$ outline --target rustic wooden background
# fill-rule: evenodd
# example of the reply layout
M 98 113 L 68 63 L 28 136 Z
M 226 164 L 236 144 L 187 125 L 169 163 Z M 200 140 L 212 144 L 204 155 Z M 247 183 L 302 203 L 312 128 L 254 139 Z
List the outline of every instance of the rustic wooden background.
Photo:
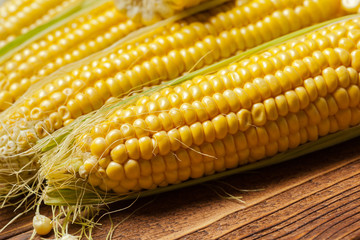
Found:
M 113 239 L 252 239 L 360 239 L 360 138 L 358 138 L 331 148 L 277 165 L 223 179 L 219 182 L 205 184 L 138 200 L 130 209 L 112 215 L 113 223 L 121 223 L 114 232 Z M 32 232 L 32 219 L 33 213 L 22 217 L 0 234 L 0 239 L 28 239 Z M 110 226 L 110 219 L 106 217 L 100 221 L 101 225 L 93 231 L 93 239 L 105 239 Z M 235 196 L 241 196 L 244 203 L 234 200 L 229 200 L 219 196 L 215 191 L 214 185 L 218 186 Z M 2 209 L 0 213 L 0 228 L 13 216 L 12 209 Z M 130 203 L 121 203 L 112 205 L 112 209 L 123 207 Z M 254 191 L 238 191 L 225 184 L 241 189 Z M 42 211 L 46 214 L 49 209 L 43 206 Z M 52 235 L 46 236 L 51 240 Z

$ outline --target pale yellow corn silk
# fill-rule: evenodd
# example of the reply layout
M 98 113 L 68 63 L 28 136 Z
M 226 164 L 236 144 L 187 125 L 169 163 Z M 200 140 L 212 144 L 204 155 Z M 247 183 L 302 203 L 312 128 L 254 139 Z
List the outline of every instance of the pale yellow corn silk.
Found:
M 83 0 L 59 0 L 55 1 L 51 0 L 8 0 L 3 3 L 0 7 L 0 48 L 4 46 L 13 40 L 18 36 L 22 34 L 26 33 L 43 24 L 49 21 L 53 18 L 72 5 Z
M 187 0 L 183 1 L 175 0 L 114 0 L 116 6 L 119 10 L 123 12 L 130 18 L 135 21 L 140 22 L 147 25 L 168 17 L 173 16 L 177 12 L 185 9 L 186 8 L 192 7 L 209 0 Z
M 185 77 L 157 87 L 149 91 L 121 101 L 97 112 L 73 125 L 69 134 L 59 146 L 43 156 L 41 173 L 49 182 L 44 200 L 53 205 L 74 204 L 104 203 L 115 201 L 142 190 L 150 190 L 208 176 L 277 155 L 306 145 L 312 148 L 328 136 L 359 124 L 360 120 L 359 58 L 360 18 L 352 18 L 329 26 L 294 39 L 260 53 L 233 63 L 213 74 L 197 76 L 191 80 L 184 81 Z M 70 196 L 75 192 L 79 197 L 85 188 L 93 198 L 71 200 Z M 53 197 L 59 189 L 64 189 L 63 198 Z M 260 50 L 270 45 L 264 45 Z M 218 66 L 226 65 L 220 62 Z
M 114 0 L 115 4 L 119 10 L 125 13 L 128 17 L 137 22 L 141 22 L 146 25 L 171 16 L 177 12 L 197 5 L 210 0 Z M 341 4 L 342 9 L 349 13 L 357 13 L 360 5 L 360 1 L 356 0 L 341 0 L 342 6 Z M 251 0 L 237 0 L 237 2 L 243 4 Z

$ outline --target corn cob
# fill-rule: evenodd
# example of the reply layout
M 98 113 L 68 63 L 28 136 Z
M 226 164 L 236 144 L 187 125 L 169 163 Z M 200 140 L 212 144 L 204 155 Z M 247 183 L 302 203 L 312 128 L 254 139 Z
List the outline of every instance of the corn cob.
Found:
M 70 72 L 45 83 L 39 88 L 17 102 L 15 106 L 2 114 L 2 120 L 0 148 L 0 155 L 4 157 L 20 154 L 31 147 L 40 139 L 70 123 L 80 116 L 99 108 L 112 97 L 118 97 L 145 86 L 150 86 L 176 77 L 186 72 L 203 67 L 221 59 L 226 58 L 235 53 L 255 46 L 263 42 L 319 21 L 330 18 L 337 14 L 340 2 L 332 1 L 330 7 L 328 2 L 323 0 L 287 1 L 271 1 L 257 0 L 246 4 L 238 6 L 232 2 L 203 13 L 188 18 L 161 29 L 157 29 L 154 35 L 146 37 L 139 42 L 126 45 L 115 49 L 106 56 L 100 59 L 92 59 L 90 63 L 75 69 Z M 300 22 L 300 19 L 308 19 L 308 21 Z
M 141 24 L 136 24 L 126 18 L 116 10 L 112 2 L 106 2 L 85 14 L 78 17 L 59 28 L 56 29 L 14 54 L 10 59 L 0 65 L 0 103 L 1 101 L 0 110 L 4 110 L 10 106 L 15 101 L 32 85 L 61 67 L 65 65 L 83 58 L 95 52 L 102 50 L 125 36 L 129 33 L 141 27 Z
M 102 112 L 106 120 L 81 132 L 77 132 L 76 143 L 70 143 L 70 148 L 58 148 L 57 164 L 47 165 L 47 156 L 43 159 L 44 167 L 43 172 L 56 191 L 63 187 L 64 173 L 70 169 L 76 173 L 68 173 L 73 177 L 82 176 L 92 187 L 97 187 L 106 192 L 111 191 L 120 194 L 161 187 L 211 175 L 257 161 L 322 138 L 360 124 L 360 84 L 359 80 L 360 66 L 360 17 L 334 24 L 230 65 L 214 74 L 199 76 L 178 85 L 161 87 L 151 95 L 138 97 L 136 103 L 111 110 L 112 114 L 108 116 Z M 66 170 L 58 166 L 66 166 Z
M 51 0 L 7 0 L 4 4 L 0 6 L 0 48 L 4 46 L 7 43 L 15 39 L 16 37 L 29 31 L 40 25 L 44 24 L 57 15 L 73 4 L 82 0 L 59 0 L 55 1 Z

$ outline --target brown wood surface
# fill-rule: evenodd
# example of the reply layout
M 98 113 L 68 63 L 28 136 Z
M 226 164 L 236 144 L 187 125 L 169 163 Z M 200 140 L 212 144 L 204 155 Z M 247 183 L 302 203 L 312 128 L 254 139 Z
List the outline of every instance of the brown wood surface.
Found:
M 221 182 L 209 183 L 138 200 L 130 209 L 111 215 L 114 223 L 121 223 L 114 232 L 113 239 L 252 239 L 360 239 L 360 161 L 360 140 L 359 138 L 340 145 L 274 166 L 222 179 Z M 32 233 L 32 227 L 31 223 L 33 212 L 22 217 L 0 234 L 0 239 L 28 239 Z M 93 239 L 104 239 L 110 227 L 109 217 L 105 217 L 100 221 L 101 225 L 93 231 Z M 218 186 L 235 196 L 241 196 L 244 203 L 234 200 L 229 200 L 216 194 L 214 186 Z M 0 228 L 15 215 L 10 208 L 0 210 Z M 111 205 L 111 210 L 127 206 L 130 202 Z M 257 191 L 240 191 L 226 185 L 227 184 L 240 189 Z M 48 214 L 49 208 L 42 207 L 43 213 Z

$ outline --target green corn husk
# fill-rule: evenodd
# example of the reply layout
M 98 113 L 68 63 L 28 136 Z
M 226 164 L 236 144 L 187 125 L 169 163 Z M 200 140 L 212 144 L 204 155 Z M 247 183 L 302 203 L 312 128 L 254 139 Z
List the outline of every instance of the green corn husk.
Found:
M 318 140 L 313 142 L 309 142 L 298 147 L 276 155 L 276 156 L 230 170 L 197 179 L 188 180 L 182 183 L 139 192 L 122 195 L 102 191 L 87 184 L 86 179 L 80 179 L 78 176 L 78 170 L 80 166 L 80 159 L 76 158 L 74 143 L 74 139 L 83 133 L 89 132 L 94 125 L 105 120 L 109 116 L 113 113 L 114 109 L 121 107 L 125 107 L 134 102 L 142 96 L 148 95 L 155 91 L 184 82 L 197 76 L 211 73 L 223 68 L 231 63 L 241 60 L 256 53 L 260 53 L 271 47 L 281 44 L 312 31 L 318 30 L 331 24 L 352 19 L 360 15 L 352 15 L 328 21 L 287 35 L 269 42 L 217 63 L 155 87 L 143 92 L 127 98 L 121 99 L 114 103 L 107 105 L 95 112 L 80 118 L 70 125 L 52 135 L 52 137 L 45 139 L 34 147 L 43 150 L 43 155 L 40 160 L 41 165 L 40 174 L 41 178 L 46 179 L 47 185 L 43 196 L 45 204 L 56 206 L 75 206 L 80 208 L 87 206 L 99 206 L 126 199 L 135 199 L 139 197 L 147 196 L 169 191 L 217 179 L 250 170 L 252 170 L 286 161 L 351 139 L 360 135 L 360 126 L 353 127 L 345 130 L 322 137 Z

